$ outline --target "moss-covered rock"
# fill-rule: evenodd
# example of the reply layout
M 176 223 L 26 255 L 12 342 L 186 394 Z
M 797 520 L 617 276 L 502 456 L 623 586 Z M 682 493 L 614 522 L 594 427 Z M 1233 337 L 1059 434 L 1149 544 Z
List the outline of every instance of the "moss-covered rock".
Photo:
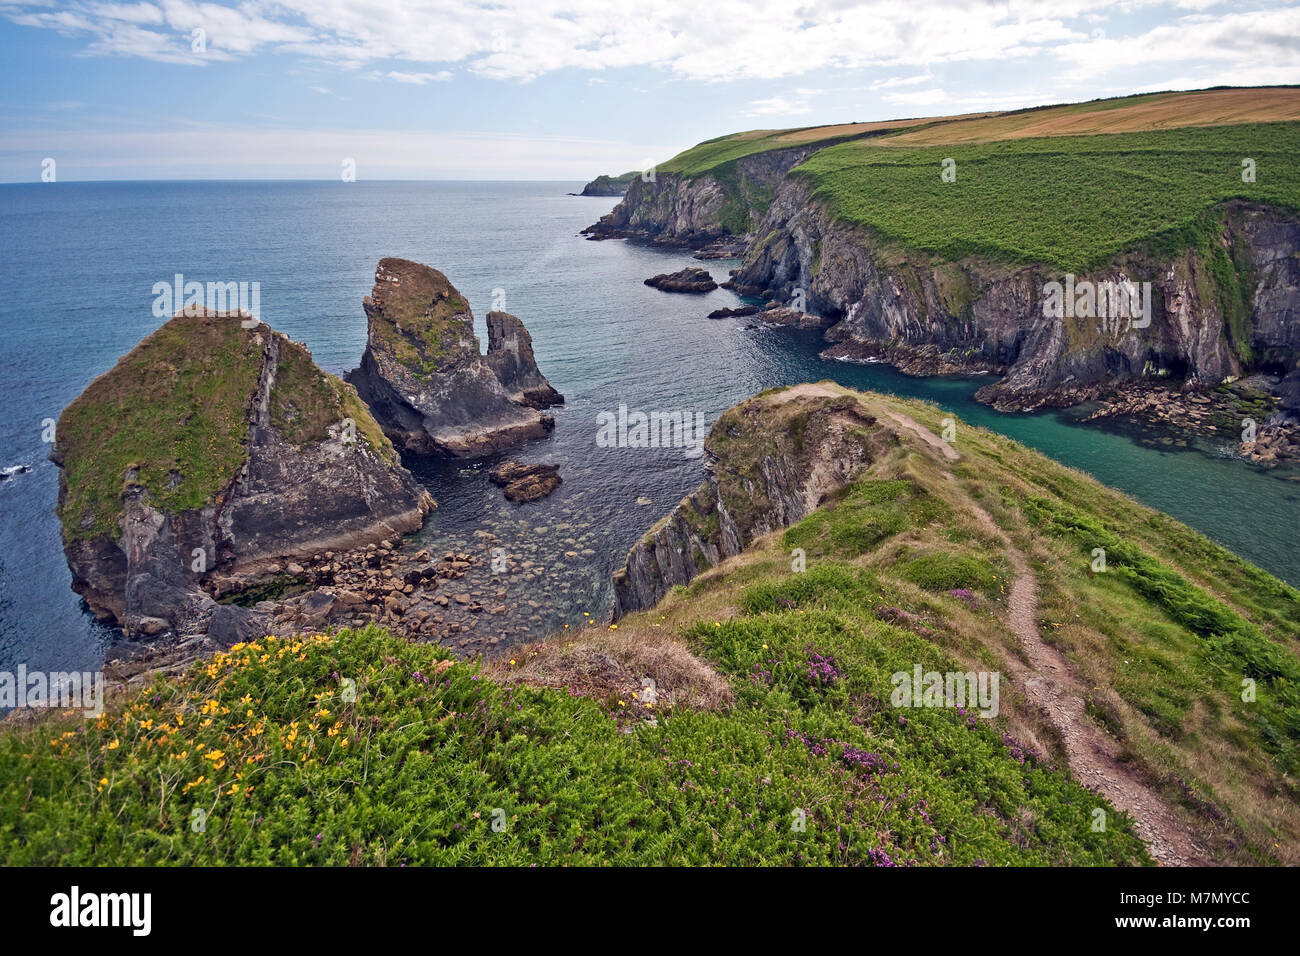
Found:
M 367 347 L 360 367 L 348 376 L 398 449 L 418 455 L 468 457 L 492 453 L 523 440 L 545 436 L 553 426 L 553 420 L 535 409 L 563 401 L 537 369 L 526 330 L 516 317 L 498 312 L 489 313 L 490 350 L 486 358 L 481 354 L 468 302 L 440 271 L 408 260 L 387 257 L 378 264 L 373 292 L 363 301 L 368 323 Z
M 392 446 L 351 386 L 317 368 L 306 348 L 243 314 L 203 312 L 173 317 L 90 385 L 61 415 L 53 458 L 61 467 L 58 510 L 74 587 L 98 616 L 122 625 L 129 634 L 204 633 L 213 605 L 202 584 L 215 571 L 255 575 L 282 558 L 353 546 L 417 529 L 434 503 L 400 464 Z

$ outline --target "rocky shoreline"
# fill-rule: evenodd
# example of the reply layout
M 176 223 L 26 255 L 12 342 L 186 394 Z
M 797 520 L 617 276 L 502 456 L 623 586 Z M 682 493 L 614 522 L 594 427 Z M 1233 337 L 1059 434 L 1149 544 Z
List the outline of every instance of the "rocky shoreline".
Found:
M 591 239 L 619 238 L 696 248 L 701 258 L 740 253 L 743 260 L 721 287 L 768 302 L 758 321 L 822 331 L 826 342 L 823 359 L 865 363 L 885 362 L 910 375 L 997 375 L 975 398 L 1005 413 L 1102 402 L 1109 416 L 1143 417 L 1172 428 L 1195 427 L 1195 416 L 1163 414 L 1150 393 L 1208 394 L 1221 385 L 1263 371 L 1282 383 L 1265 388 L 1278 400 L 1277 408 L 1257 423 L 1256 437 L 1238 439 L 1237 454 L 1258 462 L 1300 461 L 1295 434 L 1300 417 L 1300 340 L 1292 317 L 1300 312 L 1300 219 L 1283 211 L 1232 200 L 1217 208 L 1224 243 L 1254 285 L 1243 293 L 1249 315 L 1233 318 L 1230 291 L 1217 289 L 1216 267 L 1200 249 L 1160 255 L 1138 248 L 1077 280 L 1101 283 L 1150 276 L 1152 314 L 1145 325 L 1102 328 L 1097 321 L 1046 317 L 1041 298 L 1053 271 L 1039 267 L 1010 267 L 975 257 L 943 263 L 889 245 L 831 216 L 800 177 L 787 175 L 786 158 L 764 154 L 766 165 L 754 165 L 773 199 L 763 208 L 751 208 L 747 223 L 725 221 L 729 191 L 707 175 L 690 181 L 674 177 L 630 191 L 615 210 L 585 231 Z
M 460 457 L 481 455 L 549 432 L 554 419 L 537 411 L 564 401 L 536 367 L 530 335 L 518 318 L 502 311 L 488 313 L 489 350 L 480 355 L 468 305 L 440 272 L 406 260 L 384 259 L 377 268 L 374 294 L 365 301 L 370 333 L 362 367 L 349 376 L 362 390 L 319 370 L 307 350 L 244 313 L 179 313 L 87 388 L 63 413 L 51 457 L 60 468 L 59 512 L 73 586 L 100 620 L 122 628 L 124 638 L 110 649 L 107 662 L 119 676 L 171 669 L 220 648 L 261 636 L 378 623 L 412 639 L 435 640 L 482 651 L 505 639 L 505 633 L 469 639 L 477 620 L 506 614 L 504 576 L 516 572 L 532 578 L 542 569 L 528 558 L 494 554 L 491 575 L 471 587 L 454 584 L 482 562 L 481 548 L 449 550 L 440 559 L 401 544 L 437 505 L 402 465 L 390 434 L 406 453 Z M 515 462 L 502 485 L 513 502 L 538 501 L 561 484 L 556 468 Z

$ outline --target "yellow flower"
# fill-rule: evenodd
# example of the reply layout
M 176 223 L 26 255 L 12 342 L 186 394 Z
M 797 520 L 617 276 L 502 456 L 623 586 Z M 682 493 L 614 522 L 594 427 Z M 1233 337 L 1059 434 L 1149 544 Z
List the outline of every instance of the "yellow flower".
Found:
M 107 745 L 106 749 L 110 750 L 114 750 L 119 748 L 120 744 L 119 740 L 116 738 Z
M 349 746 L 349 740 L 350 739 L 346 738 L 341 741 L 340 746 L 345 747 L 345 748 Z

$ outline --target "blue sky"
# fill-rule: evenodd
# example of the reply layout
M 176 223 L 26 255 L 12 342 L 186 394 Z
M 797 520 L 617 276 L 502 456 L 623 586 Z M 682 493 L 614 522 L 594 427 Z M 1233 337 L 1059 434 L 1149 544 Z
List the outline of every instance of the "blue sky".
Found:
M 538 0 L 250 0 L 228 4 L 177 0 L 0 0 L 0 182 L 39 181 L 43 158 L 56 159 L 58 180 L 186 178 L 338 178 L 343 158 L 355 159 L 358 178 L 581 179 L 658 162 L 701 140 L 734 131 L 1022 107 L 1152 90 L 1300 82 L 1300 6 L 1276 2 L 1017 0 L 995 3 L 894 0 L 805 2 Z

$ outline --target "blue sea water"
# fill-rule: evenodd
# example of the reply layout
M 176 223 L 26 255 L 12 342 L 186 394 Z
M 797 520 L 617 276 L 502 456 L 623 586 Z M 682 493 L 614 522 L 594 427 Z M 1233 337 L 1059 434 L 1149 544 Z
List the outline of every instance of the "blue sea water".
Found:
M 81 390 L 163 321 L 153 315 L 153 285 L 180 273 L 192 280 L 260 282 L 262 319 L 310 348 L 320 366 L 339 374 L 359 364 L 367 329 L 361 305 L 381 256 L 409 257 L 441 269 L 470 301 L 484 342 L 483 316 L 504 289 L 504 308 L 525 320 L 543 373 L 566 397 L 553 436 L 516 451 L 516 457 L 559 464 L 564 483 L 556 494 L 531 506 L 511 506 L 485 478 L 486 467 L 426 463 L 414 468 L 440 504 L 420 538 L 432 548 L 487 548 L 481 531 L 534 566 L 512 586 L 510 615 L 493 620 L 505 643 L 539 637 L 609 609 L 609 576 L 636 539 L 700 480 L 700 461 L 674 449 L 598 448 L 596 416 L 625 404 L 631 409 L 700 412 L 711 422 L 724 408 L 768 386 L 824 379 L 938 401 L 969 423 L 996 429 L 1180 519 L 1292 583 L 1300 583 L 1300 485 L 1286 475 L 1196 450 L 1149 447 L 1122 431 L 1074 425 L 1065 414 L 1002 415 L 972 401 L 977 380 L 909 379 L 887 368 L 821 361 L 814 336 L 780 329 L 745 330 L 743 320 L 707 320 L 706 312 L 739 301 L 724 289 L 702 296 L 667 295 L 642 285 L 644 277 L 694 264 L 687 253 L 616 241 L 588 242 L 576 234 L 614 205 L 615 199 L 570 197 L 577 183 L 359 182 L 203 182 L 0 185 L 0 333 L 3 337 L 0 401 L 0 467 L 27 464 L 33 470 L 0 482 L 0 668 L 66 669 L 96 666 L 114 633 L 96 624 L 72 591 L 54 514 L 58 478 L 41 431 Z M 703 264 L 723 280 L 728 263 Z

